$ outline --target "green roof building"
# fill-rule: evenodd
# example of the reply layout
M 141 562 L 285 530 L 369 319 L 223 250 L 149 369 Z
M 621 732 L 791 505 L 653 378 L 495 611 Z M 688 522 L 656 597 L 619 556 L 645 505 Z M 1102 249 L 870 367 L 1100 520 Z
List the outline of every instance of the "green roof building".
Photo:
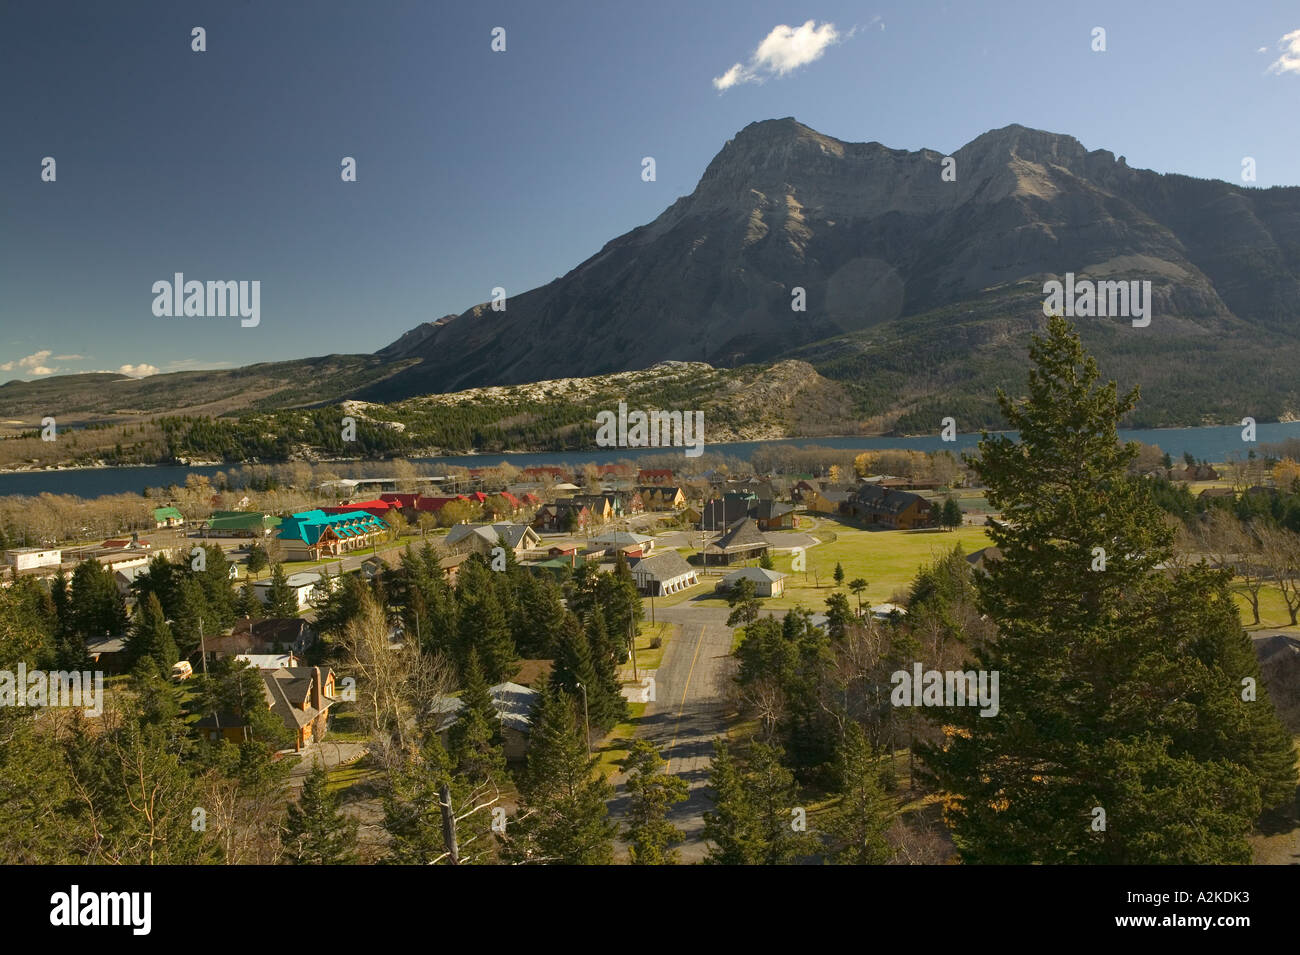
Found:
M 205 529 L 206 536 L 259 537 L 265 536 L 281 524 L 281 519 L 264 513 L 235 511 L 215 511 L 207 521 Z
M 184 521 L 183 515 L 175 506 L 166 506 L 154 509 L 153 516 L 157 528 L 180 526 Z

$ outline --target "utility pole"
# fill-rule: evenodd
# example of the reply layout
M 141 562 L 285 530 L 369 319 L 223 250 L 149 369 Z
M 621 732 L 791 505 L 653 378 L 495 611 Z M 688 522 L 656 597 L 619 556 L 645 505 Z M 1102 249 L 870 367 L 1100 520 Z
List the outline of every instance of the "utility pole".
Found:
M 201 660 L 206 685 L 208 674 L 206 654 L 203 620 L 200 616 L 199 621 Z M 219 737 L 222 733 L 222 728 L 220 722 L 219 708 L 214 705 L 213 715 Z M 251 623 L 250 625 L 250 635 L 251 633 Z
M 635 641 L 635 625 L 633 619 L 629 615 L 629 642 L 631 650 L 631 657 L 633 668 L 634 682 L 639 681 L 637 669 Z

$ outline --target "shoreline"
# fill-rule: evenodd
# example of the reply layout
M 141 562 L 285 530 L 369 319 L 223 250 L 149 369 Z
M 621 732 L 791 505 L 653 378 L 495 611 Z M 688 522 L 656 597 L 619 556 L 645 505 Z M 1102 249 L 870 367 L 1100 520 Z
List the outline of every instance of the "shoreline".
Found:
M 432 459 L 479 458 L 490 460 L 534 455 L 561 456 L 609 455 L 614 460 L 623 455 L 632 459 L 645 454 L 669 454 L 681 448 L 660 447 L 611 448 L 595 446 L 588 448 L 558 450 L 542 449 L 512 449 L 496 451 L 477 449 L 454 451 L 424 448 L 403 455 L 385 458 L 342 457 L 298 458 L 270 461 L 256 459 L 234 462 L 207 460 L 122 464 L 109 463 L 33 465 L 0 467 L 0 482 L 7 476 L 103 471 L 147 471 L 168 468 L 240 468 L 262 466 L 272 467 L 303 463 L 315 466 L 335 464 L 361 464 Z M 788 444 L 797 442 L 800 447 L 831 447 L 818 442 L 864 440 L 869 441 L 896 440 L 907 443 L 937 438 L 937 434 L 854 433 L 853 434 L 781 437 L 737 438 L 728 435 L 728 440 L 705 444 L 705 452 L 718 447 L 724 455 L 728 448 L 740 445 Z M 1218 429 L 1231 431 L 1240 428 L 1238 424 L 1221 425 L 1169 426 L 1154 428 L 1123 428 L 1121 432 L 1169 433 L 1206 432 Z M 966 449 L 978 441 L 986 431 L 958 432 L 952 450 Z M 1260 426 L 1283 426 L 1300 424 L 1298 419 L 1291 421 L 1259 422 Z M 987 431 L 989 435 L 1010 434 L 1010 429 Z M 896 450 L 907 450 L 906 445 L 899 445 Z M 1272 443 L 1258 440 L 1257 446 Z M 887 444 L 879 449 L 891 449 Z

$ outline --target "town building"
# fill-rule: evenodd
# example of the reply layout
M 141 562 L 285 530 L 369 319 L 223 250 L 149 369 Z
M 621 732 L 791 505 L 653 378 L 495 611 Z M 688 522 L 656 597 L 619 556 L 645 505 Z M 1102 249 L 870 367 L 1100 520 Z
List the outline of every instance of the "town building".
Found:
M 898 529 L 910 529 L 929 525 L 929 503 L 917 494 L 865 482 L 850 496 L 849 507 L 853 515 L 867 523 Z
M 495 548 L 504 544 L 515 556 L 540 547 L 541 539 L 535 530 L 528 524 L 502 523 L 498 524 L 459 524 L 452 527 L 445 539 L 445 547 L 458 552 L 475 553 L 490 556 Z
M 651 556 L 641 558 L 630 563 L 631 572 L 636 585 L 641 593 L 648 595 L 659 596 L 675 593 L 698 584 L 698 572 L 675 550 L 667 550 Z
M 25 547 L 5 551 L 5 562 L 11 566 L 15 572 L 28 571 L 43 567 L 59 567 L 62 560 L 62 551 L 58 549 L 52 549 L 33 547 Z
M 729 573 L 717 584 L 716 589 L 720 592 L 728 592 L 743 580 L 753 581 L 755 588 L 755 596 L 765 598 L 782 596 L 784 592 L 784 581 L 788 575 L 780 572 L 759 567 L 746 567 Z
M 389 531 L 389 525 L 383 520 L 364 510 L 352 510 L 337 514 L 328 514 L 319 509 L 294 514 L 283 519 L 277 536 L 283 543 L 286 561 L 318 560 L 328 556 L 337 556 L 369 546 Z
M 729 564 L 761 557 L 769 551 L 771 544 L 759 529 L 756 521 L 747 516 L 738 521 L 721 537 L 716 541 L 709 543 L 704 550 L 706 560 L 715 563 Z
M 526 686 L 510 682 L 504 682 L 488 688 L 493 707 L 500 720 L 503 752 L 507 759 L 514 760 L 521 759 L 525 756 L 532 727 L 531 715 L 537 701 L 538 691 Z M 459 697 L 445 696 L 433 701 L 433 711 L 444 715 L 437 729 L 445 746 L 449 744 L 448 733 L 465 705 Z

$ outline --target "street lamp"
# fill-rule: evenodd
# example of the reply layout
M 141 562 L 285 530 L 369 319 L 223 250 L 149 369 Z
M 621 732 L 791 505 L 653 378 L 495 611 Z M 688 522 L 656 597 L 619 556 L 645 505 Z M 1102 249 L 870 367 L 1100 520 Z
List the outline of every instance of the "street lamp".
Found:
M 583 683 L 579 682 L 576 685 L 582 690 L 584 703 L 584 721 L 587 751 L 589 756 L 591 755 L 591 747 L 587 695 L 587 690 Z

